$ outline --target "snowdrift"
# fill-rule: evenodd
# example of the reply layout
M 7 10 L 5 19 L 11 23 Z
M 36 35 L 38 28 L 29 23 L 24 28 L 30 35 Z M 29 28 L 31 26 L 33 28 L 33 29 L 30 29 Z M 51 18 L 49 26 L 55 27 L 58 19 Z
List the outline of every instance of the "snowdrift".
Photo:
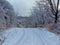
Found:
M 50 32 L 45 29 L 33 28 L 12 28 L 10 29 L 5 31 L 4 36 L 5 34 L 6 39 L 3 44 L 4 45 L 59 45 L 59 37 L 56 35 Z

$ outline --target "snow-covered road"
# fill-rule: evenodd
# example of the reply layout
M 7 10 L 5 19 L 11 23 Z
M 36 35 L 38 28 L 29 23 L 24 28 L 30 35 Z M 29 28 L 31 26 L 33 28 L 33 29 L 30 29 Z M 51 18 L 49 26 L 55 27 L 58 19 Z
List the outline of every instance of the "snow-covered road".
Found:
M 50 32 L 45 29 L 33 28 L 11 28 L 13 29 L 6 30 L 6 32 L 4 34 L 6 38 L 5 43 L 4 41 L 3 45 L 59 45 L 59 40 L 58 36 Z

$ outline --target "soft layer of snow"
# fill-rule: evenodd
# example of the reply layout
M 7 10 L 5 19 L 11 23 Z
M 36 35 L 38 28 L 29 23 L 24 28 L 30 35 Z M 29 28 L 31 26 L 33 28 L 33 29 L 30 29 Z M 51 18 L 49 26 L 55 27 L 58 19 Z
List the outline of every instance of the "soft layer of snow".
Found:
M 57 36 L 54 34 L 50 32 L 45 29 L 32 28 L 13 28 L 8 30 L 4 33 L 4 34 L 6 38 L 5 43 L 4 41 L 3 45 L 59 45 L 59 40 L 58 36 Z

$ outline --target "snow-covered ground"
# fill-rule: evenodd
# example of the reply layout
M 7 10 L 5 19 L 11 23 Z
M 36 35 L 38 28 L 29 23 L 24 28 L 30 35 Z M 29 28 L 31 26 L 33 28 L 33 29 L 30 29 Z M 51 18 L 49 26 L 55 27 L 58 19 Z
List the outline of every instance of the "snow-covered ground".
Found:
M 6 38 L 3 44 L 4 45 L 60 45 L 59 42 L 59 37 L 56 35 L 48 31 L 46 30 L 48 29 L 44 29 L 34 28 L 12 28 L 8 30 L 6 30 L 4 34 Z

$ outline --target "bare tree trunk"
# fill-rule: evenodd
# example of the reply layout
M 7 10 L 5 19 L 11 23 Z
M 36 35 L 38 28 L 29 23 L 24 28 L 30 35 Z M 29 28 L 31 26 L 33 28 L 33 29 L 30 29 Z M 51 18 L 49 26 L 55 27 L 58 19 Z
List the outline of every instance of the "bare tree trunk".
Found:
M 58 17 L 58 10 L 59 4 L 59 0 L 57 2 L 57 7 L 55 15 L 55 23 L 57 23 Z
M 50 6 L 52 14 L 56 17 L 55 18 L 54 23 L 57 23 L 58 17 L 58 10 L 59 4 L 59 0 L 57 0 L 57 3 L 55 3 L 55 0 L 53 0 L 53 3 L 52 0 L 47 0 Z
M 54 24 L 55 23 L 57 23 L 58 17 L 56 13 L 55 18 Z

